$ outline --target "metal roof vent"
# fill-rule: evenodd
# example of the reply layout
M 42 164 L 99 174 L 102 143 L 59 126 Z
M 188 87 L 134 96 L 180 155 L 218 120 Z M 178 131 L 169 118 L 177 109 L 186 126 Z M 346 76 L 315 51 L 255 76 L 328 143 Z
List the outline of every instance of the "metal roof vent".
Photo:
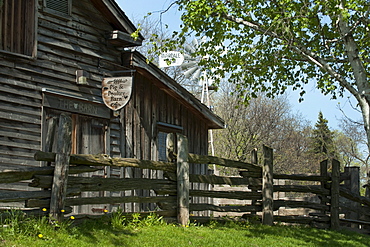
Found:
M 44 0 L 45 6 L 48 9 L 56 12 L 61 13 L 65 15 L 70 15 L 70 9 L 71 1 L 69 0 Z

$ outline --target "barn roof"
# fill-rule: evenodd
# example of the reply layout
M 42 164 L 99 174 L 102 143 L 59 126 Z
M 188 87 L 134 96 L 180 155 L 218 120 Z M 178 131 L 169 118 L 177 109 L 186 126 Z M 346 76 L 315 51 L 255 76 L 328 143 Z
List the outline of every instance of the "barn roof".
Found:
M 211 111 L 207 106 L 200 102 L 197 98 L 178 83 L 155 65 L 152 63 L 148 63 L 146 57 L 136 51 L 128 52 L 124 55 L 125 61 L 131 65 L 135 69 L 139 72 L 151 78 L 153 78 L 156 85 L 158 87 L 170 95 L 178 100 L 186 107 L 194 113 L 200 117 L 205 119 L 210 129 L 219 129 L 224 128 L 224 120 Z

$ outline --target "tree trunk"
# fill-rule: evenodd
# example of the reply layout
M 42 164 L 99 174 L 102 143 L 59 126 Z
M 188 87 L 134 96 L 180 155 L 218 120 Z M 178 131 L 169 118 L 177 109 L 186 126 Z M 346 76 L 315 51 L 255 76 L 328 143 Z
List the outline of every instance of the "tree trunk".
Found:
M 345 84 L 346 85 L 341 84 L 341 86 L 345 87 L 357 100 L 361 109 L 365 129 L 367 137 L 367 146 L 370 153 L 370 86 L 368 82 L 368 74 L 359 54 L 359 49 L 357 44 L 354 38 L 349 24 L 346 20 L 342 14 L 338 16 L 338 29 L 344 42 L 344 44 L 349 62 L 353 71 L 353 75 L 355 79 L 356 89 L 349 83 Z M 341 3 L 338 7 L 344 10 L 344 7 Z M 366 172 L 368 177 L 368 169 Z
M 359 103 L 361 110 L 365 129 L 367 138 L 367 147 L 370 154 L 370 105 L 369 100 L 366 99 L 369 97 L 370 97 L 370 95 L 367 95 L 367 97 L 363 97 L 362 100 L 359 101 Z M 366 159 L 366 176 L 368 185 L 370 183 L 369 176 L 369 172 L 368 159 Z M 369 187 L 366 187 L 366 193 L 368 196 L 369 192 Z

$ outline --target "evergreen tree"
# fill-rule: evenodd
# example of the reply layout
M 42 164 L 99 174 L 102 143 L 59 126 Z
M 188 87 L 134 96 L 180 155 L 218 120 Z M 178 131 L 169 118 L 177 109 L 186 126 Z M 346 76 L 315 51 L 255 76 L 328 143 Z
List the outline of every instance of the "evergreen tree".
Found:
M 322 112 L 320 111 L 319 113 L 318 120 L 312 133 L 311 146 L 311 152 L 315 154 L 315 156 L 316 154 L 318 159 L 331 159 L 333 158 L 338 159 L 338 156 L 337 149 L 334 142 L 334 132 L 331 131 L 328 126 L 328 120 L 326 120 L 323 116 Z

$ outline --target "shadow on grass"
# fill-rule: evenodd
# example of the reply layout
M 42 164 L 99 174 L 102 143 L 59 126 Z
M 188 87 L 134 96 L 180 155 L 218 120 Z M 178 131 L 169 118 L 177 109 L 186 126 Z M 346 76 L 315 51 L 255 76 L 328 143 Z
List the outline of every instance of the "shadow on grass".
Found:
M 347 231 L 342 231 L 320 230 L 313 228 L 306 227 L 286 226 L 272 226 L 272 227 L 260 225 L 251 227 L 245 237 L 250 237 L 263 239 L 272 237 L 277 239 L 288 238 L 292 238 L 298 241 L 302 242 L 316 246 L 323 246 L 327 247 L 332 246 L 338 247 L 341 246 L 352 247 L 369 246 L 370 242 L 370 236 L 359 234 L 353 232 Z
M 125 229 L 114 229 L 107 221 L 99 220 L 91 221 L 93 220 L 87 220 L 73 226 L 69 230 L 70 234 L 83 241 L 90 246 L 101 246 L 102 238 L 106 241 L 108 240 L 110 241 L 105 243 L 110 246 L 126 246 L 127 244 L 125 236 L 136 236 L 137 234 L 133 230 Z

